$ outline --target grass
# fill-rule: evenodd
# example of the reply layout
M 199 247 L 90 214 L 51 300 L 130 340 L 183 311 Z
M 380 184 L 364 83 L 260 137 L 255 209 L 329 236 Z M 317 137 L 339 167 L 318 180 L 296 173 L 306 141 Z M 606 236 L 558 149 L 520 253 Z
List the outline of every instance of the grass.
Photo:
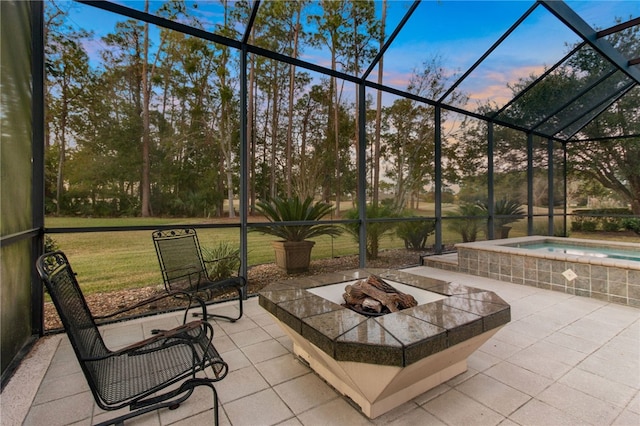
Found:
M 151 231 L 116 231 L 110 232 L 58 233 L 50 234 L 59 249 L 64 251 L 68 257 L 86 294 L 114 291 L 130 288 L 136 288 L 162 284 L 157 258 L 151 237 Z M 153 226 L 177 224 L 185 225 L 203 223 L 203 219 L 119 218 L 114 219 L 68 218 L 47 218 L 46 223 L 47 228 L 118 226 Z M 358 246 L 351 236 L 344 234 L 335 238 L 325 236 L 314 239 L 316 244 L 312 252 L 312 260 L 358 254 Z M 275 257 L 271 243 L 274 237 L 253 232 L 248 234 L 248 266 L 275 262 Z M 202 247 L 212 248 L 225 241 L 239 247 L 240 228 L 219 228 L 217 229 L 198 229 L 198 236 Z M 381 245 L 381 249 L 399 248 L 404 247 L 403 241 L 396 237 L 386 237 Z
M 124 231 L 122 232 L 98 232 L 50 234 L 59 248 L 66 253 L 86 294 L 105 292 L 156 285 L 163 285 L 150 231 Z M 178 224 L 183 225 L 202 223 L 212 223 L 212 220 L 201 219 L 149 218 L 54 218 L 46 218 L 46 227 L 51 228 L 118 226 L 154 226 Z M 345 233 L 339 237 L 333 238 L 325 236 L 315 239 L 316 244 L 312 252 L 312 260 L 345 256 L 358 254 L 358 246 L 351 236 Z M 248 236 L 248 267 L 275 261 L 273 249 L 271 245 L 272 236 L 251 232 Z M 239 247 L 240 228 L 198 229 L 201 246 L 212 249 L 224 240 Z M 381 250 L 404 248 L 404 242 L 393 234 L 383 238 L 380 245 Z M 614 238 L 625 241 L 638 242 L 638 238 L 617 236 L 613 237 L 598 233 L 586 234 L 571 233 L 572 238 Z M 443 230 L 443 244 L 450 245 L 461 241 L 461 236 L 444 225 Z M 513 223 L 509 237 L 525 236 L 527 232 L 527 223 L 524 219 Z M 546 228 L 546 218 L 536 218 L 537 228 Z M 482 230 L 478 235 L 478 240 L 486 238 Z M 430 246 L 435 240 L 432 235 L 427 242 Z

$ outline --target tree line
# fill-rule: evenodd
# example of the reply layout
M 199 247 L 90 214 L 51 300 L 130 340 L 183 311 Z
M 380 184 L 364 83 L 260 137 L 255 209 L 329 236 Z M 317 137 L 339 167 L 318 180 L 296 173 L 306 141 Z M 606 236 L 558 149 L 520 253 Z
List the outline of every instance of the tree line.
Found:
M 240 164 L 240 53 L 232 48 L 123 17 L 107 36 L 100 37 L 68 20 L 68 7 L 88 7 L 50 0 L 46 5 L 46 206 L 48 214 L 106 216 L 235 216 L 233 200 L 238 199 Z M 271 196 L 313 196 L 335 204 L 339 212 L 341 202 L 353 203 L 357 194 L 358 135 L 357 92 L 356 85 L 252 53 L 247 62 L 247 118 L 249 206 Z M 320 1 L 317 8 L 307 9 L 308 1 L 290 2 L 263 2 L 248 43 L 294 57 L 301 57 L 308 45 L 329 51 L 330 69 L 360 75 L 386 39 L 384 3 L 382 18 L 376 19 L 373 1 Z M 365 129 L 368 197 L 376 204 L 385 187 L 396 206 L 416 207 L 428 192 L 434 176 L 434 108 L 428 104 L 401 98 L 384 105 L 380 93 L 367 92 Z M 640 199 L 638 172 L 638 140 L 625 140 L 602 144 L 577 144 L 569 165 L 584 178 L 629 194 L 628 199 Z M 446 181 L 471 189 L 487 175 L 481 158 L 486 158 L 486 123 L 462 117 L 460 126 L 443 134 Z M 437 57 L 426 60 L 411 76 L 406 91 L 428 99 L 437 99 L 453 80 Z M 588 128 L 588 132 L 607 135 L 638 131 L 637 108 L 640 101 L 637 91 L 620 101 L 630 104 L 611 112 L 611 128 Z M 225 3 L 223 20 L 213 31 L 236 40 L 251 11 L 249 1 Z M 521 167 L 523 135 L 505 127 L 496 146 L 507 173 Z M 145 10 L 199 28 L 205 27 L 181 1 L 145 2 Z M 608 166 L 616 169 L 613 174 L 598 171 L 598 160 L 607 149 L 612 150 Z M 566 79 L 582 79 L 579 63 L 568 65 Z M 520 108 L 531 112 L 545 102 L 542 94 Z M 449 104 L 466 105 L 467 95 L 458 93 Z M 622 156 L 630 162 L 626 168 L 617 167 Z M 377 72 L 384 73 L 384 61 L 380 62 Z M 443 110 L 443 122 L 453 116 Z M 587 146 L 593 159 L 584 158 Z M 311 24 L 315 32 L 304 30 Z

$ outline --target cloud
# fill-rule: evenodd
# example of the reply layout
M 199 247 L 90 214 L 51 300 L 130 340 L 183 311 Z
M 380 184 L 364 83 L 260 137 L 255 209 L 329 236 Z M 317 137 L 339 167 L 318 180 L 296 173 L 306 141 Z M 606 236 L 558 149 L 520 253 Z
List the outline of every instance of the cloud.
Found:
M 531 75 L 538 76 L 544 72 L 545 67 L 541 65 L 533 65 L 529 64 L 512 68 L 496 69 L 485 69 L 477 68 L 457 89 L 468 94 L 470 98 L 467 108 L 471 107 L 471 104 L 480 105 L 490 102 L 502 106 L 512 99 L 514 95 L 508 85 L 516 83 L 521 79 L 528 79 Z

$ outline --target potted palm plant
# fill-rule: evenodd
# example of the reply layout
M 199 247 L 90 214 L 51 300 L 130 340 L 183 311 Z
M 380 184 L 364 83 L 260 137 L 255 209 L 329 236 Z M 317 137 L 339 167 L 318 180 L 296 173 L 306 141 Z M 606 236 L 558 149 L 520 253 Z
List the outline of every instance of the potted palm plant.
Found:
M 497 216 L 494 220 L 494 236 L 498 236 L 498 230 L 501 239 L 508 238 L 509 232 L 512 228 L 508 225 L 519 220 L 519 218 L 514 216 L 521 216 L 525 213 L 521 203 L 517 200 L 504 197 L 503 198 L 496 200 L 494 204 L 494 215 Z M 485 201 L 478 204 L 484 213 L 488 214 L 488 205 Z M 487 233 L 487 239 L 488 237 L 488 231 Z
M 257 211 L 266 217 L 273 225 L 251 229 L 253 233 L 258 232 L 280 238 L 272 243 L 275 253 L 276 265 L 285 270 L 288 274 L 303 272 L 309 269 L 311 251 L 315 243 L 309 239 L 323 235 L 338 236 L 343 230 L 335 225 L 315 223 L 327 215 L 335 208 L 331 205 L 323 202 L 314 202 L 312 196 L 302 200 L 297 196 L 287 198 L 274 197 L 266 201 L 257 201 L 256 206 Z M 277 222 L 311 222 L 310 224 L 292 225 L 278 225 Z

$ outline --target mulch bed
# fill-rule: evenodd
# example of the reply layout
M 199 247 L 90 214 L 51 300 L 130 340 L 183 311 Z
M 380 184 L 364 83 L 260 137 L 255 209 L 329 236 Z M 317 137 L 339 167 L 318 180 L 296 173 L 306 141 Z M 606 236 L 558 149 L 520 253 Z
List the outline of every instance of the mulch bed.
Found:
M 274 264 L 257 265 L 250 268 L 248 272 L 248 295 L 257 294 L 263 287 L 272 282 L 304 276 L 311 276 L 326 273 L 357 268 L 359 263 L 358 255 L 335 258 L 316 260 L 312 261 L 308 272 L 295 275 L 288 275 Z M 160 285 L 131 289 L 104 293 L 97 293 L 86 296 L 87 303 L 94 316 L 100 316 L 108 314 L 141 301 L 164 293 L 164 287 Z M 400 268 L 419 265 L 421 256 L 428 252 L 404 250 L 388 250 L 380 253 L 378 259 L 366 262 L 369 268 Z M 143 310 L 128 313 L 128 317 L 145 315 L 164 312 L 177 308 L 183 305 L 181 301 L 171 298 L 166 298 L 155 304 L 149 306 Z M 55 308 L 51 302 L 46 302 L 44 308 L 44 314 L 45 332 L 57 331 L 63 328 Z M 224 294 L 217 298 L 225 298 Z

